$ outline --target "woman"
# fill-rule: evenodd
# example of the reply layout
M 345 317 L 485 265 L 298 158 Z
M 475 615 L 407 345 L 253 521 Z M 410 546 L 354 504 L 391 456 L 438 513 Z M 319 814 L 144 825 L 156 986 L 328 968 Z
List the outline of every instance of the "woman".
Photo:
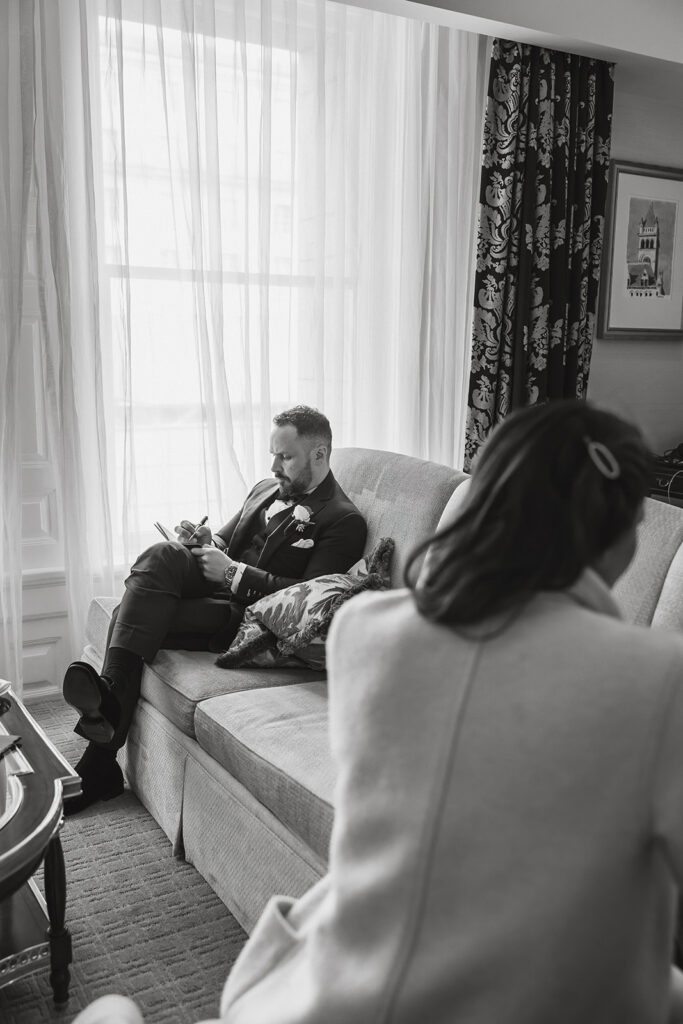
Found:
M 624 624 L 608 590 L 632 559 L 650 471 L 648 453 L 637 431 L 618 418 L 571 400 L 510 415 L 485 445 L 458 516 L 433 545 L 417 589 L 356 598 L 336 617 L 329 643 L 332 744 L 339 773 L 329 875 L 299 902 L 272 901 L 227 982 L 222 1017 L 230 1024 L 399 1021 L 432 1024 L 662 1024 L 672 1012 L 670 959 L 676 888 L 683 880 L 683 645 L 679 638 Z
M 434 540 L 418 584 L 411 589 L 357 597 L 338 613 L 329 638 L 331 734 L 338 775 L 329 874 L 300 900 L 272 899 L 227 981 L 221 1004 L 225 1024 L 657 1024 L 683 1019 L 679 974 L 670 967 L 676 891 L 683 879 L 683 640 L 623 623 L 609 589 L 631 560 L 649 478 L 649 456 L 637 431 L 617 417 L 569 400 L 511 414 L 485 445 L 456 518 Z

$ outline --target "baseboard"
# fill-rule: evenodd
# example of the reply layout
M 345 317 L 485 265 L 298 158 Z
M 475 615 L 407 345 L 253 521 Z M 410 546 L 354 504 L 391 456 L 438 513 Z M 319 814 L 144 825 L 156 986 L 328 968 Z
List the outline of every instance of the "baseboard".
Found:
M 61 687 L 56 684 L 45 682 L 34 684 L 26 684 L 22 696 L 22 700 L 27 706 L 28 704 L 49 698 L 61 698 Z

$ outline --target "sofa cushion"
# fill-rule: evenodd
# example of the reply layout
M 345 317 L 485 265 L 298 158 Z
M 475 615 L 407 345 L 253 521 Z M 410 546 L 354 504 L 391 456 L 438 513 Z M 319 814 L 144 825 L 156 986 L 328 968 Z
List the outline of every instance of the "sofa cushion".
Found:
M 465 477 L 456 487 L 453 493 L 445 506 L 437 524 L 436 531 L 440 531 L 450 526 L 459 513 L 462 505 L 469 491 L 469 481 L 472 477 Z
M 188 736 L 195 737 L 195 708 L 200 701 L 217 695 L 265 687 L 286 686 L 304 681 L 325 680 L 325 672 L 304 668 L 299 669 L 287 668 L 278 669 L 277 675 L 267 668 L 241 668 L 228 672 L 216 667 L 214 653 L 177 650 L 160 650 L 151 665 L 146 665 L 142 676 L 141 695 Z M 99 669 L 102 662 L 110 616 L 119 599 L 108 597 L 98 597 L 91 602 L 85 631 L 89 644 L 85 654 Z
M 666 628 L 680 628 L 681 618 L 680 600 L 676 609 L 672 597 L 671 589 L 666 587 L 667 580 L 683 541 L 683 516 L 681 509 L 658 500 L 646 498 L 644 504 L 644 517 L 638 528 L 638 544 L 633 561 L 614 586 L 614 594 L 627 621 L 635 624 L 647 626 L 652 624 Z M 666 609 L 659 609 L 661 597 L 666 597 Z
M 391 452 L 357 448 L 333 448 L 331 458 L 332 469 L 340 485 L 365 518 L 368 526 L 366 553 L 372 551 L 382 537 L 392 537 L 396 543 L 391 568 L 391 584 L 395 587 L 403 585 L 403 570 L 413 547 L 434 533 L 444 507 L 456 486 L 466 478 L 466 474 L 451 467 Z
M 282 822 L 308 844 L 320 856 L 326 859 L 332 823 L 332 802 L 334 775 L 329 748 L 327 713 L 327 687 L 319 681 L 302 684 L 223 695 L 205 700 L 197 708 L 195 716 L 196 737 L 201 747 L 218 762 Z
M 240 628 L 229 649 L 216 658 L 216 664 L 223 668 L 253 665 L 272 667 L 296 663 L 323 670 L 326 666 L 326 639 L 333 616 L 341 605 L 364 589 L 386 589 L 390 582 L 389 567 L 395 544 L 391 538 L 383 538 L 369 558 L 362 558 L 346 573 L 336 573 L 305 580 L 265 596 L 247 608 Z

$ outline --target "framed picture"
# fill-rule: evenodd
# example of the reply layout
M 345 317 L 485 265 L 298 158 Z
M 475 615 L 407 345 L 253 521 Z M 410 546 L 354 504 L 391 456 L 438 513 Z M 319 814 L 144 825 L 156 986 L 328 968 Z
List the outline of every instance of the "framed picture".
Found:
M 600 289 L 598 336 L 607 339 L 633 339 L 638 340 L 683 339 L 683 170 L 631 163 L 613 160 L 610 167 L 610 181 Z

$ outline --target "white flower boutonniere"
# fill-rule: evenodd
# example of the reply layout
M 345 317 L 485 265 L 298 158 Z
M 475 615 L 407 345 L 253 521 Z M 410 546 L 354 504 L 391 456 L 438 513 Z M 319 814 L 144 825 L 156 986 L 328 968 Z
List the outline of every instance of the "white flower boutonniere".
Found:
M 292 516 L 296 523 L 296 530 L 299 532 L 303 532 L 306 527 L 311 524 L 311 510 L 307 506 L 297 505 L 292 510 Z

